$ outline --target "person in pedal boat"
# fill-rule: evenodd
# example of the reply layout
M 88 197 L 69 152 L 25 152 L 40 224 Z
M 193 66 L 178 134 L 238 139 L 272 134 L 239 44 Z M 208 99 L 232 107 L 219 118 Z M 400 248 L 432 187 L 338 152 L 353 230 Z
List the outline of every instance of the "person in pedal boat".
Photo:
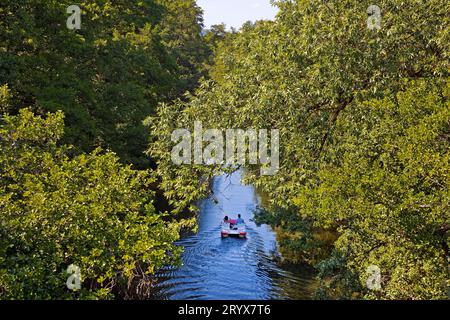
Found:
M 245 224 L 245 223 L 244 219 L 241 218 L 241 214 L 238 214 L 238 219 L 236 220 L 238 225 L 241 224 Z

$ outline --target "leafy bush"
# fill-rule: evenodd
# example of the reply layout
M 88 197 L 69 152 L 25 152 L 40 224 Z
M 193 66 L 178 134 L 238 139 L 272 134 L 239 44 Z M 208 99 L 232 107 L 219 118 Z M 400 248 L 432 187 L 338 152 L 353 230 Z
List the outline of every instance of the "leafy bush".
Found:
M 245 25 L 240 32 L 229 37 L 216 50 L 215 64 L 210 71 L 213 80 L 204 82 L 189 100 L 159 107 L 153 134 L 156 140 L 150 147 L 150 152 L 158 162 L 162 186 L 176 203 L 184 204 L 186 190 L 195 189 L 197 181 L 188 178 L 205 174 L 205 169 L 192 166 L 177 167 L 170 163 L 170 133 L 173 128 L 190 128 L 194 120 L 203 122 L 204 128 L 274 128 L 280 131 L 280 171 L 276 176 L 262 177 L 255 166 L 245 166 L 246 180 L 271 199 L 265 204 L 270 216 L 265 218 L 282 230 L 280 236 L 285 256 L 297 262 L 318 262 L 319 275 L 332 280 L 321 289 L 321 296 L 352 298 L 417 299 L 442 299 L 447 297 L 450 276 L 449 153 L 449 44 L 449 2 L 441 0 L 407 2 L 400 0 L 381 0 L 376 3 L 382 9 L 382 26 L 380 30 L 367 29 L 367 9 L 372 3 L 368 1 L 351 1 L 293 0 L 277 2 L 280 12 L 274 22 L 266 21 Z M 371 265 L 378 265 L 382 275 L 382 291 L 366 290 L 367 268 Z
M 44 118 L 35 116 L 28 109 L 22 109 L 18 116 L 4 116 L 0 130 L 0 299 L 41 299 L 141 298 L 148 295 L 152 284 L 151 275 L 159 268 L 168 263 L 177 263 L 180 250 L 172 244 L 179 238 L 179 225 L 163 215 L 157 213 L 152 204 L 154 194 L 147 188 L 152 181 L 147 171 L 135 171 L 120 164 L 117 157 L 113 153 L 97 150 L 91 153 L 72 156 L 70 146 L 57 146 L 64 130 L 62 112 L 49 114 Z M 66 270 L 71 263 L 81 268 L 82 290 L 72 293 L 66 286 L 67 275 Z

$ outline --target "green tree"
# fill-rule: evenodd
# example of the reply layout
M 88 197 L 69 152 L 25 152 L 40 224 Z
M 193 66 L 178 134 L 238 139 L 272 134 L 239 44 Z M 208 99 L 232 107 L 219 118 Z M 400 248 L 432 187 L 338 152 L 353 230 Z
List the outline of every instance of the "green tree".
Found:
M 185 178 L 221 172 L 222 168 L 177 167 L 170 163 L 170 133 L 172 128 L 191 128 L 195 120 L 201 120 L 206 128 L 275 128 L 281 131 L 281 165 L 279 173 L 274 177 L 259 176 L 259 166 L 246 166 L 246 180 L 271 197 L 266 206 L 269 217 L 285 234 L 285 256 L 295 261 L 316 264 L 324 280 L 321 296 L 350 298 L 354 297 L 415 299 L 444 298 L 447 294 L 449 274 L 448 155 L 449 142 L 448 93 L 450 39 L 449 2 L 440 0 L 410 2 L 381 0 L 377 4 L 382 10 L 381 30 L 370 30 L 367 25 L 369 1 L 297 1 L 277 1 L 281 11 L 274 22 L 260 22 L 244 28 L 229 41 L 222 42 L 211 71 L 213 81 L 204 81 L 188 102 L 177 102 L 172 106 L 160 106 L 153 128 L 156 142 L 150 146 L 150 151 L 158 161 L 158 171 L 167 194 L 184 206 L 185 192 L 199 183 Z M 382 292 L 366 291 L 366 267 L 376 263 L 382 270 Z M 178 110 L 166 119 L 169 110 Z M 199 192 L 189 196 L 202 196 Z
M 152 181 L 147 171 L 134 171 L 128 166 L 122 166 L 115 155 L 97 150 L 92 153 L 73 156 L 70 146 L 57 146 L 64 132 L 62 112 L 49 114 L 45 117 L 34 116 L 30 110 L 22 109 L 17 116 L 4 116 L 0 129 L 0 299 L 74 299 L 143 298 L 152 293 L 153 273 L 164 265 L 177 263 L 180 251 L 173 243 L 179 238 L 180 223 L 171 222 L 171 218 L 156 212 L 153 206 L 153 193 L 147 189 Z M 80 291 L 72 292 L 66 287 L 67 267 L 73 263 L 81 269 L 82 287 Z
M 180 68 L 180 77 L 182 81 L 182 85 L 179 93 L 182 94 L 186 91 L 192 91 L 197 85 L 201 77 L 206 75 L 204 69 L 204 64 L 211 54 L 203 38 L 203 10 L 197 5 L 195 0 L 157 0 L 166 10 L 167 14 L 165 14 L 160 24 L 162 41 L 167 47 Z
M 80 1 L 79 5 L 82 11 L 80 30 L 67 30 L 66 25 L 67 15 L 66 10 L 72 1 L 35 0 L 17 1 L 5 0 L 0 9 L 0 84 L 7 84 L 16 97 L 11 101 L 9 112 L 16 115 L 21 107 L 28 106 L 40 114 L 62 110 L 66 117 L 66 131 L 64 141 L 75 146 L 80 151 L 91 151 L 99 146 L 115 151 L 124 163 L 132 163 L 138 168 L 148 168 L 149 160 L 143 153 L 147 142 L 145 129 L 141 122 L 153 113 L 157 103 L 173 99 L 193 87 L 198 75 L 199 62 L 202 58 L 203 43 L 200 35 L 201 27 L 201 12 L 193 1 L 162 1 L 146 0 L 137 2 L 121 0 L 95 1 Z
M 342 257 L 340 267 L 357 276 L 360 283 L 364 285 L 368 277 L 366 270 L 371 265 L 377 265 L 382 271 L 382 292 L 362 290 L 366 298 L 411 299 L 445 299 L 450 285 L 450 235 L 449 198 L 450 178 L 450 142 L 449 138 L 450 128 L 450 81 L 443 82 L 426 80 L 408 82 L 406 90 L 379 100 L 370 100 L 354 106 L 339 118 L 333 138 L 333 149 L 328 152 L 329 160 L 323 164 L 318 172 L 318 181 L 309 184 L 295 201 L 301 212 L 313 212 L 316 226 L 325 226 L 340 233 L 335 245 L 336 253 Z M 352 294 L 341 277 L 323 262 L 321 271 L 331 276 L 326 283 L 332 295 L 338 287 L 346 295 Z

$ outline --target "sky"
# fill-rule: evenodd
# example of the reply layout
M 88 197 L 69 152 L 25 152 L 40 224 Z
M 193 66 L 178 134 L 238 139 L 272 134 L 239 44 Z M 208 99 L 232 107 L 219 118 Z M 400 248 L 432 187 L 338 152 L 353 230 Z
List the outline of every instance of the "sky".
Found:
M 225 23 L 228 29 L 231 27 L 240 28 L 242 24 L 249 20 L 253 22 L 257 20 L 266 19 L 273 20 L 278 10 L 276 7 L 272 7 L 269 0 L 197 0 L 197 4 L 204 10 L 205 27 L 208 28 L 212 25 L 216 24 Z

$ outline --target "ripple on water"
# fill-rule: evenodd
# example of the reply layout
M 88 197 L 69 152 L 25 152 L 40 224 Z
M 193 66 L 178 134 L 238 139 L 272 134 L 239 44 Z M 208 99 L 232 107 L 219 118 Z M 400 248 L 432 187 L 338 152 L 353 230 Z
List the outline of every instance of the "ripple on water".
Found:
M 200 205 L 199 226 L 199 233 L 179 241 L 177 244 L 185 248 L 182 259 L 184 264 L 178 268 L 166 267 L 157 275 L 161 280 L 157 286 L 161 299 L 211 300 L 251 300 L 274 299 L 301 299 L 309 298 L 313 281 L 310 276 L 300 277 L 279 267 L 272 258 L 277 249 L 275 233 L 267 226 L 257 226 L 250 220 L 260 200 L 251 186 L 244 186 L 240 184 L 241 175 L 238 171 L 230 177 L 222 176 L 216 178 L 213 185 L 214 199 L 207 199 Z M 232 238 L 220 239 L 220 223 L 225 215 L 235 217 L 239 212 L 246 221 L 248 235 L 247 239 Z

